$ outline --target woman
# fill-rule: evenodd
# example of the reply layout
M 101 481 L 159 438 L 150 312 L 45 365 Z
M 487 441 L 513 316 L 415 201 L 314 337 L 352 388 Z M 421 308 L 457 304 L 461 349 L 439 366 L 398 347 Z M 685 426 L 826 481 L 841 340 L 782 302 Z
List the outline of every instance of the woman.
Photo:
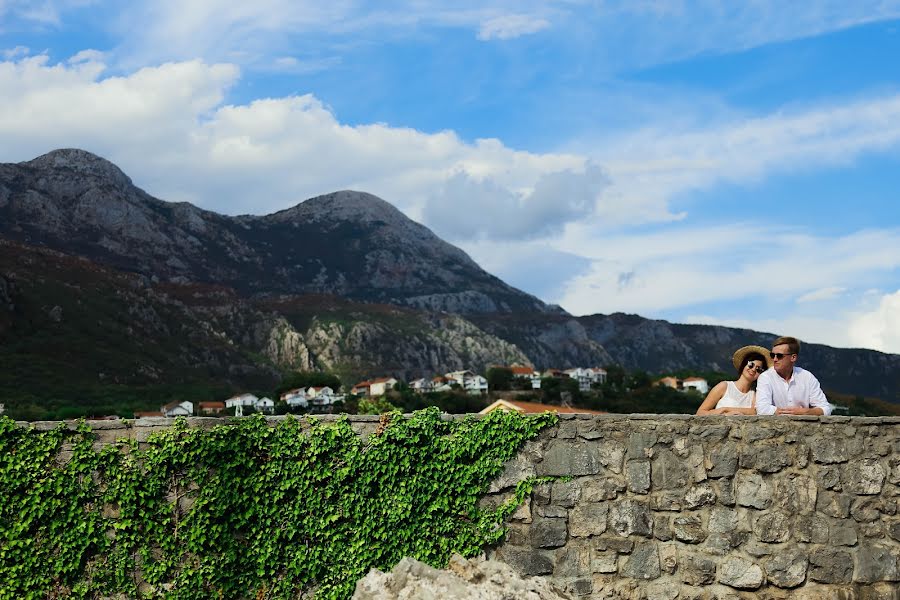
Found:
M 714 386 L 696 412 L 697 415 L 721 414 L 726 415 L 738 414 L 755 415 L 755 391 L 757 379 L 764 371 L 772 366 L 769 350 L 760 346 L 750 345 L 738 349 L 733 356 L 733 363 L 739 374 L 737 381 L 723 381 Z

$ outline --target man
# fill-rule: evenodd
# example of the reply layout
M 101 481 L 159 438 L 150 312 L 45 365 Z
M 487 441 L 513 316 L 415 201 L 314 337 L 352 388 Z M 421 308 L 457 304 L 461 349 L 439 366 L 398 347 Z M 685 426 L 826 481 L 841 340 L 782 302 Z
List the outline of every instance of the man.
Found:
M 783 414 L 790 415 L 831 415 L 832 408 L 821 389 L 819 382 L 811 373 L 795 365 L 800 349 L 800 342 L 794 337 L 779 337 L 774 342 L 770 355 L 774 361 L 774 366 L 760 375 L 757 381 L 756 404 L 757 415 Z

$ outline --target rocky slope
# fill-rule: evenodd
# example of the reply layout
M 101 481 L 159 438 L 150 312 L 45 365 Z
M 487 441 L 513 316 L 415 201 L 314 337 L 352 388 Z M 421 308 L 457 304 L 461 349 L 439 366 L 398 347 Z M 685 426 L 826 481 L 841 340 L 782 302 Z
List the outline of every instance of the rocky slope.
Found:
M 53 394 L 45 384 L 59 379 L 87 399 L 98 382 L 136 388 L 168 385 L 195 386 L 198 399 L 212 393 L 210 385 L 269 388 L 285 370 L 332 369 L 348 379 L 386 374 L 408 378 L 466 368 L 481 370 L 492 364 L 529 363 L 539 368 L 618 364 L 655 373 L 684 369 L 729 371 L 732 350 L 747 343 L 769 344 L 775 335 L 723 327 L 678 325 L 625 314 L 574 317 L 508 285 L 484 271 L 464 253 L 371 194 L 343 191 L 312 199 L 272 215 L 230 217 L 154 198 L 138 188 L 112 163 L 82 150 L 58 150 L 22 164 L 0 164 L 0 377 L 0 394 L 15 404 L 40 404 Z M 808 345 L 801 361 L 818 375 L 826 389 L 900 402 L 900 355 Z

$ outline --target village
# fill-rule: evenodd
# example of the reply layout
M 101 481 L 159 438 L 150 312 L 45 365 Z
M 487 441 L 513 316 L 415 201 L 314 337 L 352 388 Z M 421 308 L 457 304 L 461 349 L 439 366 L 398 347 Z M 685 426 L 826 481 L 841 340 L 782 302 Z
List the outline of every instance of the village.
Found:
M 349 398 L 364 399 L 380 398 L 402 386 L 419 395 L 456 391 L 462 391 L 470 395 L 485 396 L 492 391 L 488 377 L 469 370 L 459 370 L 428 378 L 418 378 L 406 383 L 394 377 L 379 377 L 358 382 L 345 391 L 327 385 L 292 388 L 281 393 L 277 400 L 247 392 L 236 394 L 222 401 L 200 401 L 196 406 L 190 401 L 175 401 L 161 406 L 159 411 L 135 411 L 135 417 L 227 416 L 242 416 L 253 413 L 266 414 L 308 412 L 316 413 L 333 412 L 335 408 L 343 405 Z M 588 392 L 606 383 L 608 375 L 607 369 L 600 367 L 537 370 L 530 366 L 514 365 L 489 367 L 485 375 L 490 375 L 491 371 L 508 371 L 513 381 L 512 390 L 538 392 L 547 380 L 569 380 L 575 382 L 580 392 Z M 682 378 L 667 376 L 654 380 L 653 385 L 666 387 L 683 392 L 693 391 L 702 396 L 708 392 L 709 384 L 705 378 L 693 376 Z M 486 412 L 498 408 L 513 409 L 522 412 L 541 412 L 545 410 L 559 410 L 559 406 L 530 402 L 518 402 L 514 407 L 508 399 L 500 399 L 480 412 Z M 581 412 L 595 413 L 600 411 L 585 409 Z M 276 410 L 280 403 L 282 410 Z

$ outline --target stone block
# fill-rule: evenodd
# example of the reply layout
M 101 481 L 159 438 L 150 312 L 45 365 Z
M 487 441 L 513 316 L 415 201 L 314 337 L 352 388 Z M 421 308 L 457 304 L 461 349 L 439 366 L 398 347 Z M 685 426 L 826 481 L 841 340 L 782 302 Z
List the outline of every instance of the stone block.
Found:
M 684 503 L 685 508 L 692 510 L 703 506 L 712 505 L 716 503 L 717 498 L 716 494 L 711 485 L 706 484 L 694 486 L 685 494 Z
M 820 467 L 816 475 L 817 482 L 819 487 L 826 490 L 834 490 L 841 491 L 840 468 L 841 467 L 834 465 Z
M 762 570 L 760 566 L 748 560 L 735 556 L 729 556 L 722 561 L 717 570 L 717 581 L 732 588 L 744 590 L 756 590 L 762 585 L 764 578 Z
M 663 449 L 658 452 L 651 462 L 651 479 L 653 490 L 663 490 L 682 489 L 691 482 L 693 481 L 684 464 L 674 453 L 667 449 Z
M 550 504 L 552 505 L 538 505 L 534 511 L 539 517 L 558 518 L 564 519 L 568 517 L 568 510 L 565 508 Z
M 734 491 L 734 478 L 723 478 L 711 482 L 714 491 L 718 499 L 719 504 L 730 507 L 735 505 L 736 501 Z
M 672 542 L 668 544 L 660 544 L 658 547 L 660 562 L 662 571 L 668 574 L 672 574 L 676 571 L 678 564 L 678 546 Z
M 609 511 L 609 507 L 608 503 L 588 503 L 582 502 L 574 507 L 569 514 L 569 532 L 572 537 L 584 537 L 588 536 L 599 535 L 605 532 L 607 528 L 607 516 Z
M 706 461 L 706 475 L 714 479 L 721 477 L 732 477 L 737 472 L 738 462 L 738 454 L 737 445 L 732 443 L 726 443 L 711 449 Z
M 651 484 L 651 474 L 650 461 L 646 460 L 631 460 L 626 462 L 625 469 L 625 477 L 628 490 L 633 493 L 641 494 L 645 494 L 649 492 Z
M 622 576 L 636 579 L 649 580 L 658 578 L 661 574 L 661 569 L 657 547 L 654 542 L 645 541 L 637 544 L 633 552 L 625 559 L 619 572 Z
M 779 471 L 792 464 L 791 456 L 787 447 L 782 444 L 775 446 L 754 445 L 749 447 L 745 447 L 741 450 L 739 460 L 739 467 L 746 469 L 751 469 L 766 473 L 774 473 Z
M 798 515 L 794 520 L 794 534 L 797 541 L 805 543 L 824 544 L 829 542 L 829 521 L 827 517 L 817 513 L 807 513 L 809 514 Z
M 900 520 L 893 520 L 888 524 L 887 529 L 888 536 L 892 539 L 896 541 L 900 542 Z
M 890 546 L 878 544 L 860 546 L 856 554 L 856 565 L 853 580 L 859 583 L 872 583 L 886 581 L 900 581 L 900 554 L 898 554 L 896 546 Z
M 633 500 L 625 500 L 613 505 L 609 512 L 609 525 L 612 531 L 623 537 L 634 535 L 649 537 L 652 533 L 650 511 L 646 504 Z
M 554 564 L 553 559 L 553 555 L 547 551 L 535 550 L 525 548 L 509 546 L 502 546 L 495 551 L 492 558 L 499 560 L 507 564 L 522 575 L 527 576 L 549 575 L 553 573 Z
M 737 529 L 739 521 L 738 514 L 735 510 L 719 507 L 713 507 L 709 513 L 709 522 L 708 527 L 710 532 L 723 533 L 729 533 Z
M 705 555 L 693 552 L 682 551 L 679 555 L 679 565 L 678 572 L 683 583 L 694 586 L 706 586 L 714 583 L 716 574 L 717 566 L 716 561 Z
M 882 514 L 888 511 L 883 500 L 879 497 L 865 496 L 853 500 L 850 510 L 850 515 L 856 522 L 863 523 L 868 523 L 873 522 L 881 518 Z
M 657 432 L 649 431 L 647 432 L 638 432 L 632 433 L 629 437 L 627 449 L 625 456 L 626 460 L 635 460 L 648 459 L 653 456 L 653 447 L 657 442 Z
M 857 544 L 858 538 L 857 530 L 853 521 L 841 519 L 833 519 L 829 526 L 829 544 L 833 546 L 853 546 Z
M 598 444 L 585 441 L 571 441 L 554 439 L 544 453 L 543 460 L 536 465 L 536 473 L 540 476 L 576 476 L 595 475 L 601 472 L 602 466 L 600 458 L 600 449 Z
M 622 473 L 623 462 L 626 450 L 624 446 L 618 442 L 610 440 L 604 440 L 600 442 L 595 442 L 599 449 L 600 463 L 607 469 L 613 473 L 618 474 Z
M 625 487 L 624 483 L 617 478 L 609 477 L 604 478 L 588 478 L 581 483 L 581 501 L 593 502 L 616 499 L 620 493 L 624 491 Z
M 683 494 L 674 490 L 653 493 L 650 497 L 650 506 L 653 511 L 681 511 L 683 502 Z
M 758 516 L 755 521 L 753 527 L 754 534 L 761 542 L 770 543 L 782 543 L 786 541 L 790 538 L 790 519 L 788 515 L 784 513 L 775 511 L 769 511 Z
M 557 481 L 553 482 L 551 490 L 551 503 L 563 507 L 570 508 L 574 506 L 580 496 L 580 488 L 578 484 L 574 479 L 569 481 Z
M 668 541 L 672 539 L 674 534 L 671 525 L 671 517 L 666 514 L 662 514 L 658 513 L 653 515 L 652 529 L 654 538 L 661 541 Z
M 587 440 L 595 440 L 604 437 L 604 433 L 596 420 L 585 421 L 583 420 L 578 420 L 576 429 L 578 437 Z
M 818 494 L 816 506 L 817 511 L 829 516 L 836 518 L 847 518 L 849 514 L 852 497 L 846 495 L 827 491 L 823 491 Z
M 540 517 L 534 519 L 531 528 L 531 542 L 533 547 L 538 548 L 553 548 L 565 545 L 567 538 L 567 527 L 565 519 L 547 518 Z
M 780 588 L 794 588 L 805 582 L 808 565 L 808 557 L 803 551 L 795 549 L 784 552 L 780 552 L 766 559 L 764 563 L 769 583 Z
M 692 515 L 690 516 L 682 516 L 674 518 L 673 528 L 675 539 L 688 544 L 696 544 L 700 543 L 706 539 L 707 533 L 703 526 L 703 522 L 699 515 Z
M 771 502 L 772 496 L 772 492 L 771 487 L 767 480 L 759 474 L 754 472 L 742 472 L 735 477 L 735 489 L 736 503 L 740 506 L 762 509 L 768 508 Z
M 499 476 L 492 481 L 489 489 L 489 493 L 495 493 L 510 488 L 514 487 L 521 481 L 535 475 L 534 461 L 526 454 L 520 453 L 515 457 L 506 463 L 503 470 Z
M 613 551 L 604 551 L 600 552 L 594 552 L 591 563 L 591 569 L 593 573 L 617 573 L 618 554 Z
M 808 575 L 811 580 L 823 583 L 851 583 L 854 569 L 853 559 L 850 552 L 825 547 L 816 549 L 810 554 L 809 562 L 810 566 Z
M 798 514 L 811 512 L 815 510 L 818 491 L 816 482 L 812 477 L 794 473 L 789 473 L 777 478 L 774 482 L 773 489 L 772 507 L 790 514 Z
M 724 440 L 729 434 L 731 430 L 731 426 L 727 424 L 704 424 L 691 426 L 688 433 L 693 436 L 698 436 L 706 442 L 716 442 Z
M 604 537 L 602 538 L 593 539 L 594 549 L 601 551 L 611 551 L 620 554 L 629 554 L 633 551 L 634 545 L 634 541 L 629 538 Z
M 826 464 L 845 463 L 860 451 L 860 445 L 854 441 L 854 438 L 848 439 L 835 436 L 814 439 L 810 442 L 810 446 L 813 460 L 817 463 Z M 852 428 L 855 436 L 856 434 L 856 428 Z
M 556 550 L 556 554 L 554 570 L 554 576 L 572 578 L 590 577 L 592 573 L 591 567 L 593 551 L 586 540 L 573 540 L 565 546 Z
M 852 494 L 863 495 L 874 495 L 880 493 L 886 478 L 886 471 L 878 459 L 871 459 L 854 460 L 843 467 L 841 479 L 844 491 Z

